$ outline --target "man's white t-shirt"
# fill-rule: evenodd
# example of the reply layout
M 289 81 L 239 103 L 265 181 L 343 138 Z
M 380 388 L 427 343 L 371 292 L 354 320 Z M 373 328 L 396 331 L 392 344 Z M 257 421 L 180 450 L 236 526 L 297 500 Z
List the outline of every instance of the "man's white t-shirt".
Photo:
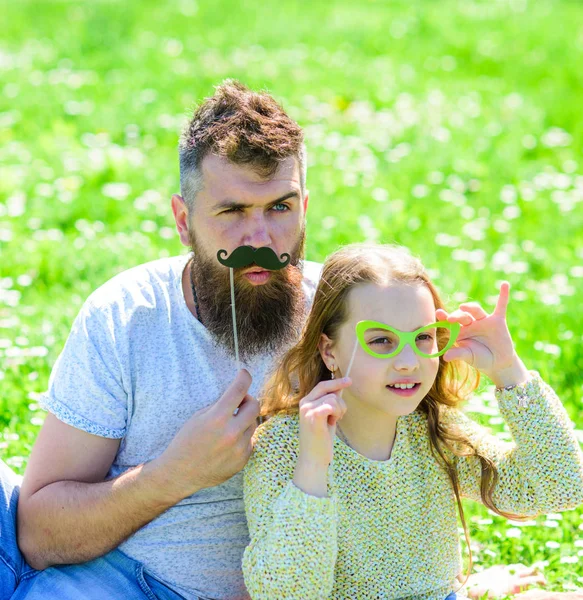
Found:
M 182 288 L 182 273 L 190 256 L 185 255 L 150 262 L 119 274 L 95 291 L 85 303 L 75 321 L 65 346 L 53 368 L 43 406 L 62 421 L 97 436 L 121 439 L 121 444 L 107 477 L 112 478 L 130 468 L 158 457 L 193 413 L 215 402 L 231 383 L 237 372 L 235 359 L 216 343 L 209 332 L 188 310 Z M 249 541 L 243 502 L 242 477 L 241 472 L 219 486 L 199 491 L 168 510 L 137 532 L 119 547 L 122 552 L 145 565 L 147 572 L 187 598 L 233 599 L 247 597 L 241 571 L 242 554 Z M 244 365 L 254 378 L 248 393 L 256 397 L 268 373 L 277 363 L 278 356 L 258 356 Z M 303 285 L 308 308 L 311 303 L 322 265 L 305 260 Z

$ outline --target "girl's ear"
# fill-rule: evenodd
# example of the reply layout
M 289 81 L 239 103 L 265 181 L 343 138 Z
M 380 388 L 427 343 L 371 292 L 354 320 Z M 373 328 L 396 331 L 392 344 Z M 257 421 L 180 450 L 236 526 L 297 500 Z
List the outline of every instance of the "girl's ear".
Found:
M 333 348 L 334 344 L 330 338 L 326 334 L 322 333 L 320 339 L 318 346 L 319 351 L 323 361 L 328 368 L 335 363 L 335 357 L 333 352 Z

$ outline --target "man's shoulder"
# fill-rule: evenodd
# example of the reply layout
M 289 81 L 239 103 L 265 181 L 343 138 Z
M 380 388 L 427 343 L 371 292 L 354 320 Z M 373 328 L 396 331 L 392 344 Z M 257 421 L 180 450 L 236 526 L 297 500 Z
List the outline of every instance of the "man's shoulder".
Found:
M 305 259 L 303 267 L 303 285 L 309 301 L 311 303 L 321 275 L 323 264 Z
M 168 298 L 176 287 L 188 259 L 187 254 L 154 260 L 132 267 L 117 274 L 103 284 L 92 293 L 87 300 L 86 305 L 92 309 L 109 311 L 112 307 L 122 308 L 120 307 L 130 308 L 139 306 L 156 308 L 162 298 Z
M 304 278 L 317 284 L 320 278 L 321 273 L 323 268 L 323 263 L 318 262 L 314 261 L 306 260 L 304 262 L 304 268 L 303 275 L 304 273 Z

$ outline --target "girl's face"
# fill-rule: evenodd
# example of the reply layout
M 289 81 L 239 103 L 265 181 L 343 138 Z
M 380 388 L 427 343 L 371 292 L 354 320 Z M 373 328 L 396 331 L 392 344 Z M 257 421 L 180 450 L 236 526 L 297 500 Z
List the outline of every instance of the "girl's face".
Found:
M 392 283 L 385 287 L 374 284 L 365 284 L 357 286 L 350 291 L 348 297 L 349 318 L 340 328 L 338 338 L 334 343 L 323 333 L 320 345 L 320 353 L 327 366 L 334 366 L 343 376 L 346 372 L 356 341 L 355 326 L 361 320 L 371 320 L 378 321 L 405 332 L 412 331 L 436 321 L 436 310 L 430 290 L 423 284 Z M 349 375 L 354 383 L 344 391 L 343 396 L 347 401 L 356 400 L 364 407 L 397 416 L 408 414 L 415 410 L 431 388 L 438 372 L 439 358 L 424 358 L 416 354 L 408 343 L 397 356 L 389 358 L 378 358 L 370 355 L 357 343 L 356 353 Z M 388 341 L 381 331 L 365 332 L 364 338 L 370 348 L 380 354 L 388 345 Z M 437 350 L 437 340 L 425 339 L 423 351 L 429 354 Z M 401 389 L 393 386 L 400 383 L 415 384 L 412 389 Z

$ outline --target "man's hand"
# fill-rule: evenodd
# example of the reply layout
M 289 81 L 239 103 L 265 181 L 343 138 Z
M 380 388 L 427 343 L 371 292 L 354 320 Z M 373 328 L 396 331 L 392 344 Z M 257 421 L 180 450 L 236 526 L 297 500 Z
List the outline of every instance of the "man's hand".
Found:
M 38 570 L 57 564 L 73 564 L 87 561 L 102 555 L 116 547 L 136 531 L 184 498 L 201 489 L 219 484 L 240 470 L 246 462 L 251 451 L 251 438 L 256 426 L 259 403 L 246 393 L 252 380 L 248 372 L 242 370 L 221 398 L 213 405 L 194 414 L 176 435 L 166 450 L 158 459 L 129 469 L 114 479 L 104 480 L 118 449 L 120 441 L 95 436 L 65 424 L 49 413 L 38 437 L 29 462 L 21 491 L 17 513 L 19 545 L 28 563 Z
M 259 402 L 247 393 L 252 381 L 251 375 L 243 368 L 222 396 L 212 405 L 197 412 L 185 423 L 164 452 L 155 462 L 157 470 L 166 472 L 165 478 L 177 496 L 177 501 L 190 495 L 201 489 L 216 486 L 230 478 L 244 467 L 252 451 L 251 439 L 256 428 L 259 411 Z
M 517 600 L 583 600 L 583 590 L 570 592 L 556 592 L 544 590 L 536 588 L 538 589 L 532 589 L 514 596 Z
M 471 575 L 462 590 L 471 598 L 480 599 L 487 593 L 489 598 L 501 598 L 507 595 L 517 594 L 529 588 L 533 585 L 546 585 L 545 577 L 535 568 L 525 566 L 521 564 L 514 565 L 497 565 Z M 466 578 L 460 574 L 457 578 L 462 581 Z M 547 598 L 551 596 L 540 596 Z M 542 594 L 547 593 L 541 590 Z

